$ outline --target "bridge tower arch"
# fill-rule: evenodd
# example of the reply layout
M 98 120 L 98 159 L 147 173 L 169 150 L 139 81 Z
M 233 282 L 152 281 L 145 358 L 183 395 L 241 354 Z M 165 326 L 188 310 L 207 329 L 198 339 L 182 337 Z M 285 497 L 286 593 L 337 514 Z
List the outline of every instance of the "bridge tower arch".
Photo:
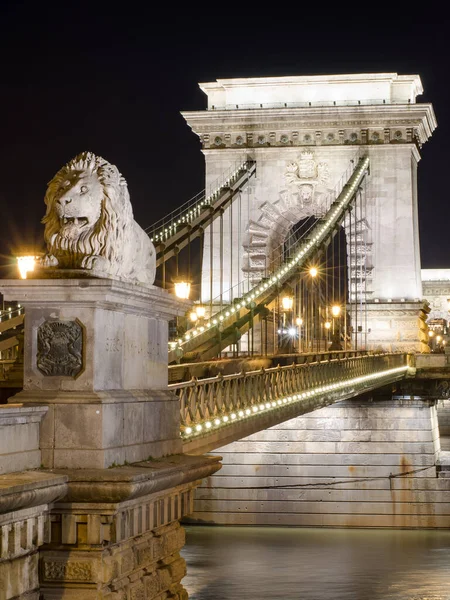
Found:
M 348 179 L 351 162 L 366 154 L 370 160 L 370 173 L 364 183 L 364 200 L 344 223 L 348 245 L 359 258 L 352 261 L 349 255 L 349 287 L 352 300 L 365 304 L 368 347 L 410 350 L 420 350 L 417 320 L 422 305 L 417 200 L 417 168 L 422 144 L 428 140 L 437 125 L 431 104 L 415 102 L 423 91 L 419 75 L 376 74 L 229 79 L 199 85 L 208 98 L 207 110 L 182 113 L 189 125 L 200 138 L 206 162 L 206 187 L 231 167 L 250 158 L 256 162 L 256 172 L 233 205 L 227 208 L 220 222 L 216 220 L 205 232 L 202 273 L 202 300 L 208 302 L 222 294 L 224 302 L 230 289 L 235 296 L 246 291 L 263 277 L 275 250 L 286 236 L 292 224 L 308 214 L 320 215 L 327 203 L 333 200 L 333 192 Z M 365 280 L 360 276 L 363 266 Z M 350 232 L 350 217 L 354 226 Z

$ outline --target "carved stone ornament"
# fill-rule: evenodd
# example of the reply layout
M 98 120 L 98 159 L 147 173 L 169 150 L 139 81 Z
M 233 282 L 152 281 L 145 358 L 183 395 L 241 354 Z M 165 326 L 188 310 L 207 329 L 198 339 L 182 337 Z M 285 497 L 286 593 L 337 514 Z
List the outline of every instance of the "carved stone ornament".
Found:
M 329 175 L 328 165 L 323 162 L 317 164 L 313 152 L 305 149 L 301 154 L 298 163 L 294 162 L 288 163 L 286 167 L 285 176 L 286 181 L 291 190 L 294 188 L 297 190 L 299 201 L 302 207 L 306 207 L 312 204 L 316 187 L 318 185 L 323 185 L 328 181 Z
M 66 164 L 49 183 L 45 198 L 46 214 L 42 221 L 45 225 L 44 237 L 47 245 L 47 253 L 42 260 L 42 267 L 90 271 L 93 276 L 117 279 L 148 286 L 153 284 L 156 271 L 156 251 L 148 236 L 134 220 L 127 184 L 117 167 L 90 152 L 83 152 Z
M 44 561 L 44 576 L 45 580 L 66 581 L 92 581 L 92 566 L 90 563 L 76 562 L 50 562 Z
M 36 360 L 39 371 L 47 376 L 70 376 L 75 377 L 81 370 L 83 366 L 82 354 L 83 342 L 83 330 L 79 323 L 75 321 L 46 321 L 38 328 L 37 335 L 37 356 Z

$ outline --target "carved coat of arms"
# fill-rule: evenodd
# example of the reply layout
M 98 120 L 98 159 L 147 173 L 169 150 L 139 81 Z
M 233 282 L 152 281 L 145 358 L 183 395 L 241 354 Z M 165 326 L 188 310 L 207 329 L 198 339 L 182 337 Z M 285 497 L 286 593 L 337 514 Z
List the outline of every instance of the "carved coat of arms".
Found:
M 37 335 L 37 367 L 44 375 L 51 376 L 75 376 L 81 371 L 83 364 L 82 358 L 83 330 L 79 323 L 75 321 L 46 321 L 38 328 Z
M 328 166 L 325 162 L 317 163 L 312 152 L 308 150 L 304 150 L 301 154 L 298 163 L 294 162 L 289 162 L 286 167 L 285 176 L 286 181 L 290 189 L 291 197 L 293 195 L 303 209 L 313 204 L 314 194 L 317 188 L 325 185 L 329 178 L 329 173 Z

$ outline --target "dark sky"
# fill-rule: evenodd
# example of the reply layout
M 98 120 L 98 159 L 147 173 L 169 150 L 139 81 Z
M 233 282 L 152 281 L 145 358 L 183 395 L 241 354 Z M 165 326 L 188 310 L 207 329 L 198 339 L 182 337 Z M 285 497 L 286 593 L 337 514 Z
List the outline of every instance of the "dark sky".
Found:
M 361 20 L 326 20 L 324 6 L 317 15 L 296 11 L 289 5 L 272 5 L 271 11 L 257 10 L 257 5 L 189 5 L 183 15 L 175 5 L 147 5 L 146 10 L 128 1 L 120 4 L 63 2 L 56 4 L 17 2 L 3 2 L 0 9 L 1 90 L 0 95 L 1 142 L 0 217 L 0 278 L 8 273 L 5 266 L 16 248 L 42 243 L 43 226 L 39 222 L 44 213 L 43 199 L 47 183 L 64 163 L 83 150 L 91 150 L 117 165 L 128 181 L 136 220 L 145 228 L 204 188 L 203 158 L 198 140 L 180 116 L 180 111 L 204 109 L 207 100 L 198 87 L 198 82 L 235 77 L 328 74 L 388 71 L 421 75 L 425 93 L 419 100 L 433 103 L 439 127 L 423 150 L 419 170 L 419 197 L 422 267 L 450 267 L 449 204 L 447 174 L 449 169 L 450 101 L 449 53 L 450 22 L 435 17 L 435 23 L 413 18 L 398 20 L 391 16 L 376 20 L 361 14 Z M 356 14 L 359 5 L 352 3 L 346 9 Z

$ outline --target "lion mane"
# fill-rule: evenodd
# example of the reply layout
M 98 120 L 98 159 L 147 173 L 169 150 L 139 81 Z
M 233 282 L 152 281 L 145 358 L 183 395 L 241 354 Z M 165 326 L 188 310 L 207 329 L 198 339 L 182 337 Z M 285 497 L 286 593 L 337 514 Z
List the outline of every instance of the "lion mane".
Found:
M 43 266 L 63 269 L 90 270 L 93 276 L 109 277 L 146 285 L 153 284 L 156 269 L 155 262 L 155 249 L 149 238 L 136 222 L 134 218 L 126 181 L 117 168 L 104 159 L 90 152 L 82 152 L 60 169 L 48 185 L 45 197 L 46 213 L 41 222 L 45 224 L 44 238 L 47 245 L 47 253 L 43 260 Z M 71 197 L 65 202 L 70 202 L 70 209 L 75 216 L 83 217 L 83 198 L 77 187 L 77 182 L 83 178 L 95 178 L 100 185 L 101 193 L 97 187 L 90 197 L 90 205 L 96 213 L 95 221 L 78 227 L 78 219 L 72 219 L 72 223 L 64 225 L 67 220 L 62 218 L 57 209 L 57 204 L 64 197 Z

